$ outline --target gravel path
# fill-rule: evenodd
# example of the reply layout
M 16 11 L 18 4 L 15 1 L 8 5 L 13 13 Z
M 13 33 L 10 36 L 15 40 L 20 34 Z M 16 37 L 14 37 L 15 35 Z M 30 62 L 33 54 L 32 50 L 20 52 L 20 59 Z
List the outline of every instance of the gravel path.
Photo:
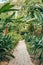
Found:
M 9 63 L 8 65 L 33 65 L 33 63 L 32 63 L 29 55 L 26 48 L 25 41 L 23 39 L 22 42 L 21 40 L 15 49 L 14 48 L 14 53 L 13 54 L 15 57 L 15 59 L 12 59 Z

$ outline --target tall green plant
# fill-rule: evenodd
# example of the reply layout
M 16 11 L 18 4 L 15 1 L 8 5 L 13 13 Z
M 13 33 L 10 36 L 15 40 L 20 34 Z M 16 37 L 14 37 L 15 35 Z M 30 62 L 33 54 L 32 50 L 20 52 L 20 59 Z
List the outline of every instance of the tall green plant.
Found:
M 11 8 L 15 6 L 9 3 L 7 3 L 3 5 L 0 9 L 0 16 L 2 13 L 5 14 L 9 12 L 10 14 L 10 11 L 13 11 L 13 14 L 12 14 L 7 17 L 4 18 L 6 19 L 0 18 L 1 25 L 2 25 L 0 33 L 0 53 L 1 51 L 0 55 L 0 59 L 4 57 L 6 57 L 6 55 L 9 56 L 13 57 L 14 59 L 14 57 L 11 52 L 11 51 L 13 48 L 14 42 L 9 34 L 4 34 L 3 32 L 6 27 L 4 27 L 8 24 L 6 23 L 12 22 L 12 19 L 11 18 L 15 15 L 15 11 L 18 11 L 18 9 Z M 8 27 L 8 26 L 7 25 L 7 27 Z M 6 32 L 7 32 L 7 31 L 6 30 Z

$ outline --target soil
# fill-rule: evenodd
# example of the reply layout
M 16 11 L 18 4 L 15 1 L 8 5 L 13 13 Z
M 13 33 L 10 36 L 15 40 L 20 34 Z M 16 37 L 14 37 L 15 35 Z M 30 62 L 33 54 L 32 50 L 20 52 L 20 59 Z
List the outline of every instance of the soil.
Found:
M 1 65 L 8 65 L 8 62 L 6 61 L 2 61 L 0 64 Z

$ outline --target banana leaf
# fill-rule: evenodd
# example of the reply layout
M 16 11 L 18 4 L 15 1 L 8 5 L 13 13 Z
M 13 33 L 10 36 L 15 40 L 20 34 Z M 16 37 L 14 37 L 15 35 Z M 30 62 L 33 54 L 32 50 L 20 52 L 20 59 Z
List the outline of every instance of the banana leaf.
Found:
M 12 11 L 18 11 L 18 9 L 10 9 L 15 6 L 10 4 L 11 3 L 7 3 L 1 7 L 0 10 L 0 14 L 5 12 Z

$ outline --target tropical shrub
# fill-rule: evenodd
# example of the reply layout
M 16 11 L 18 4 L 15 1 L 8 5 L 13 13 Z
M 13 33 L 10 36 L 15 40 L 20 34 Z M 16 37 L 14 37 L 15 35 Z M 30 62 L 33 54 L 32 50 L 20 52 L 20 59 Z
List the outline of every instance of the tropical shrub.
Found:
M 15 45 L 14 44 L 16 43 L 17 44 L 17 42 L 14 41 L 19 41 L 17 39 L 16 40 L 15 39 L 13 40 L 13 38 L 8 34 L 9 33 L 8 27 L 9 28 L 9 25 L 7 25 L 9 22 L 12 22 L 12 19 L 11 19 L 14 15 L 16 10 L 17 11 L 17 9 L 14 9 L 12 7 L 14 7 L 15 6 L 9 3 L 6 3 L 0 8 L 0 25 L 2 25 L 0 26 L 0 51 L 1 53 L 0 53 L 0 60 L 3 59 L 4 57 L 13 57 L 14 58 L 14 57 L 11 52 L 14 48 Z M 13 13 L 12 14 L 9 14 L 9 12 L 12 12 L 13 11 Z M 1 16 L 2 15 L 2 16 Z M 5 15 L 6 15 L 6 16 Z M 5 16 L 5 17 L 4 16 Z
M 27 44 L 25 45 L 27 45 L 27 49 L 30 54 L 30 55 L 34 55 L 33 59 L 34 58 L 35 59 L 39 59 L 40 61 L 40 65 L 42 63 L 43 59 L 43 37 L 41 35 L 39 36 L 32 35 L 29 33 L 25 35 L 25 40 Z
M 0 53 L 1 51 L 0 55 L 0 59 L 1 59 L 7 56 L 10 56 L 14 58 L 14 57 L 11 52 L 11 51 L 13 48 L 14 41 L 12 41 L 12 39 L 10 35 L 8 35 L 0 34 Z

